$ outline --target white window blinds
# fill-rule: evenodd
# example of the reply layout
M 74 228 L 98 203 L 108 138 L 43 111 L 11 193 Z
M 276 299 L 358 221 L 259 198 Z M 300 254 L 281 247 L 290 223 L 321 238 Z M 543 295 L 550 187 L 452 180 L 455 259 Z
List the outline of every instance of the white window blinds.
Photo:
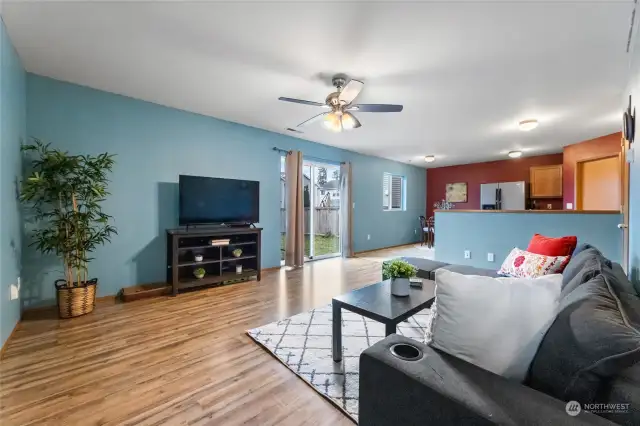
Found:
M 405 177 L 386 173 L 383 176 L 383 210 L 404 210 L 405 204 Z

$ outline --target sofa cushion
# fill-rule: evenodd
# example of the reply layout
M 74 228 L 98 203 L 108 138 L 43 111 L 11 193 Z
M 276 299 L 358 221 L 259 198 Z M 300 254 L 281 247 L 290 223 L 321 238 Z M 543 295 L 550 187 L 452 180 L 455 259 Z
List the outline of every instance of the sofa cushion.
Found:
M 595 249 L 587 249 L 577 256 L 576 263 L 572 259 L 567 266 L 563 274 L 563 287 L 561 297 L 562 299 L 572 292 L 579 286 L 589 281 L 596 276 L 602 273 L 603 268 L 607 268 L 605 258 Z
M 448 265 L 441 268 L 443 269 L 465 275 L 474 275 L 491 277 L 496 278 L 501 276 L 495 270 L 479 268 L 465 265 Z M 435 272 L 434 274 L 434 280 L 435 278 Z
M 532 238 L 527 249 L 528 252 L 548 256 L 571 256 L 577 244 L 577 236 L 568 236 L 556 238 L 550 237 L 546 237 L 540 234 L 535 234 Z
M 573 400 L 583 403 L 593 403 L 601 386 L 625 369 L 632 366 L 640 361 L 640 298 L 635 295 L 617 292 L 616 278 L 611 270 L 605 266 L 601 272 L 563 298 L 559 307 L 559 314 L 545 336 L 533 361 L 530 376 L 530 385 L 534 388 L 565 401 Z
M 572 254 L 572 258 L 576 256 L 583 251 L 590 248 L 596 248 L 590 244 L 586 243 L 580 243 L 582 244 L 577 244 Z
M 632 294 L 635 295 L 640 295 L 640 282 L 634 285 L 629 279 L 627 275 L 620 264 L 614 262 L 611 266 L 611 271 L 615 279 L 612 283 L 616 288 L 619 292 Z
M 508 277 L 496 278 L 458 274 L 442 268 L 436 271 L 435 300 L 432 304 L 430 321 L 426 328 L 425 341 L 432 346 L 487 370 L 511 379 L 524 380 L 542 337 L 555 318 L 560 294 L 562 277 L 558 274 L 529 279 Z
M 433 271 L 441 267 L 449 265 L 448 263 L 431 260 L 422 258 L 408 257 L 402 257 L 401 259 L 418 268 L 417 277 L 421 278 L 426 279 L 434 280 L 434 276 Z
M 610 404 L 628 404 L 628 407 L 617 407 L 609 412 L 601 413 L 600 415 L 618 424 L 625 425 L 640 425 L 640 406 L 637 401 L 640 401 L 640 362 L 632 367 L 624 370 L 618 375 L 602 387 L 597 398 L 597 403 Z
M 599 269 L 601 264 L 606 264 L 605 258 L 603 256 L 600 251 L 593 247 L 589 247 L 573 255 L 563 271 L 563 290 L 576 276 L 580 275 L 579 281 L 585 282 L 590 280 Z M 583 269 L 587 266 L 587 270 Z

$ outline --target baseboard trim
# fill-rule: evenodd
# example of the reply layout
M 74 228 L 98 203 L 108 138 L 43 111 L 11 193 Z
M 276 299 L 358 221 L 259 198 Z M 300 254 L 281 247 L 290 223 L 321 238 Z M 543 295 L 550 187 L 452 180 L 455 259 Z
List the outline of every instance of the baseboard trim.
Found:
M 415 242 L 407 243 L 396 245 L 390 246 L 374 249 L 356 252 L 353 255 L 357 257 L 359 255 L 383 250 L 396 248 L 408 246 L 412 246 L 421 242 L 419 241 Z
M 25 316 L 31 315 L 35 313 L 52 310 L 57 310 L 57 306 L 55 303 L 50 305 L 45 305 L 25 308 L 22 312 L 21 317 L 21 321 L 25 320 Z M 115 295 L 111 295 L 96 297 L 96 305 L 101 304 L 117 304 L 120 297 L 118 293 Z
M 18 328 L 20 323 L 20 319 L 19 321 L 17 321 L 14 327 L 9 335 L 0 349 L 0 360 L 4 358 L 5 351 L 11 339 Z

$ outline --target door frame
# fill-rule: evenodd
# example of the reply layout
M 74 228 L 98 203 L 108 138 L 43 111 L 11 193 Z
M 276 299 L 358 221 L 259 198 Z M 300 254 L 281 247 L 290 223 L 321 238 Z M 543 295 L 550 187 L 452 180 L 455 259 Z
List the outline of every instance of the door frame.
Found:
M 600 155 L 589 157 L 576 161 L 574 175 L 575 189 L 574 187 L 575 206 L 575 210 L 578 211 L 582 210 L 582 168 L 584 163 L 618 157 L 618 162 L 627 163 L 625 162 L 623 151 L 617 154 Z M 622 163 L 621 164 L 619 169 L 621 182 L 620 183 L 620 190 L 622 191 L 620 199 L 622 204 L 624 203 L 623 178 L 624 172 Z M 621 214 L 623 207 L 621 203 L 620 207 Z
M 628 274 L 629 260 L 629 209 L 630 171 L 630 166 L 626 159 L 626 154 L 629 147 L 629 142 L 622 135 L 621 140 L 621 152 L 620 156 L 621 166 L 621 199 L 622 227 L 619 229 L 623 232 L 622 243 L 622 251 L 623 255 L 622 260 L 622 266 L 625 272 Z

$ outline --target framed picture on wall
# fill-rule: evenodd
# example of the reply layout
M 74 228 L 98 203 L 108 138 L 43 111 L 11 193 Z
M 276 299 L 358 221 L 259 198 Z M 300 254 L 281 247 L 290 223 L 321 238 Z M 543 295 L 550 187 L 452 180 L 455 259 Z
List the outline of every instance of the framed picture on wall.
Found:
M 467 203 L 467 182 L 464 183 L 450 183 L 446 184 L 445 198 L 447 202 L 454 203 Z

